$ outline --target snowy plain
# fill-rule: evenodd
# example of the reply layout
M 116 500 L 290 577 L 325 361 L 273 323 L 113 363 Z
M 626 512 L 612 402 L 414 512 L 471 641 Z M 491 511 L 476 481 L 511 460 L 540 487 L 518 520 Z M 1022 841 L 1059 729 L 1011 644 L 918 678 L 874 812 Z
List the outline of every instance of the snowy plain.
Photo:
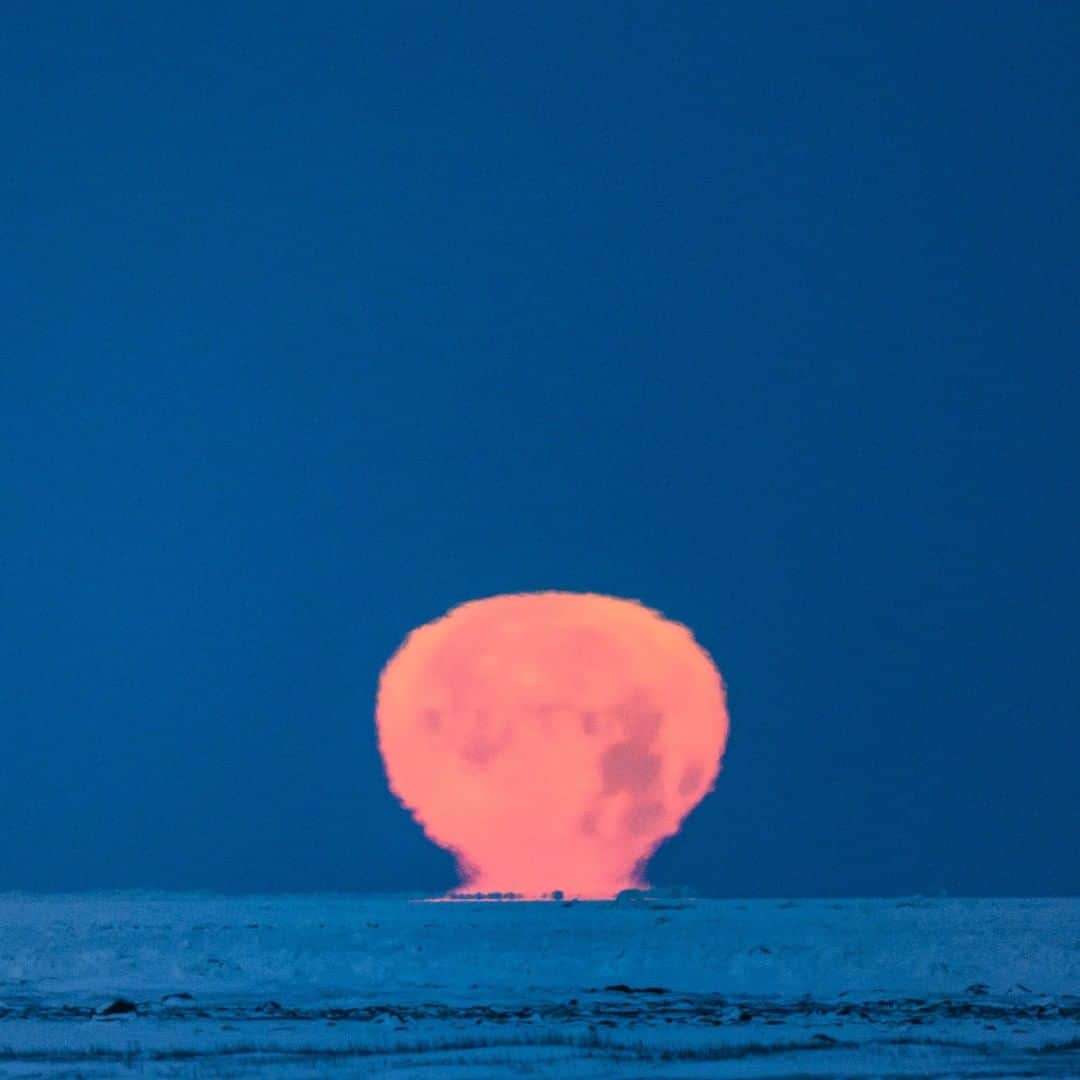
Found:
M 282 1077 L 373 1076 L 464 1080 L 525 1074 L 541 1077 L 1080 1077 L 1080 899 L 695 900 L 653 899 L 631 902 L 440 902 L 360 896 L 246 897 L 133 893 L 66 896 L 0 895 L 0 1077 Z

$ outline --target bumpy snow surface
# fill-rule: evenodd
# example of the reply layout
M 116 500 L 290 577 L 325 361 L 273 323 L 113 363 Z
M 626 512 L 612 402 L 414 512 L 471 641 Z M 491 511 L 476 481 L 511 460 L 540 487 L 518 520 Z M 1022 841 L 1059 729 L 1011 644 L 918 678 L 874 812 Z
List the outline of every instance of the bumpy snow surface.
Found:
M 129 894 L 84 896 L 0 896 L 0 1077 L 322 1077 L 360 1076 L 468 1080 L 528 1073 L 542 1077 L 695 1077 L 1080 1076 L 1080 900 L 640 901 L 633 903 L 428 903 L 365 897 L 247 897 Z

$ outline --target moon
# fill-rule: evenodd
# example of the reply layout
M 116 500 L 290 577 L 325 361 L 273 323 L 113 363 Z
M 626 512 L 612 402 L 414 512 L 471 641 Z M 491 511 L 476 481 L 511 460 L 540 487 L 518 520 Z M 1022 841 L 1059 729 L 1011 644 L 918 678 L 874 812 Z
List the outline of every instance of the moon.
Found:
M 644 864 L 662 841 L 677 832 L 686 815 L 714 787 L 730 728 L 723 678 L 688 628 L 635 601 L 590 593 L 544 592 L 503 595 L 467 602 L 411 632 L 381 673 L 376 704 L 377 735 L 391 789 L 435 843 L 455 853 L 466 891 L 540 897 L 556 891 L 582 898 L 610 897 L 627 887 L 645 887 Z

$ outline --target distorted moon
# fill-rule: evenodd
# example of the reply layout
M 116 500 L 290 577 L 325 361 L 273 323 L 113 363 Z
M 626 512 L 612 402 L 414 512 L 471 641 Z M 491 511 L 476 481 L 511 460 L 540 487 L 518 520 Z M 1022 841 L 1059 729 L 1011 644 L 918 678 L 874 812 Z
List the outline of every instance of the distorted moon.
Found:
M 543 896 L 557 889 L 572 897 L 599 898 L 644 885 L 644 863 L 714 785 L 727 738 L 728 720 L 723 682 L 710 657 L 686 627 L 637 602 L 595 594 L 546 592 L 505 595 L 470 601 L 412 632 L 386 666 L 380 680 L 376 709 L 379 744 L 391 788 L 433 841 L 455 854 L 466 891 Z

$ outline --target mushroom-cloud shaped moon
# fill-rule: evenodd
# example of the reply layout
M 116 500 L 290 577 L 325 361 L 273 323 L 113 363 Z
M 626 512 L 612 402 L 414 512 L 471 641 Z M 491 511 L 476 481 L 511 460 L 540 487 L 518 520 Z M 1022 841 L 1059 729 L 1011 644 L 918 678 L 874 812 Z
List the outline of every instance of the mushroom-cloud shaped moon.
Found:
M 558 889 L 575 897 L 606 898 L 627 887 L 641 887 L 645 861 L 714 785 L 729 731 L 724 689 L 718 670 L 687 628 L 634 601 L 593 594 L 548 592 L 506 595 L 468 602 L 412 632 L 381 674 L 376 711 L 379 741 L 391 788 L 433 841 L 455 853 L 467 890 L 541 896 Z

